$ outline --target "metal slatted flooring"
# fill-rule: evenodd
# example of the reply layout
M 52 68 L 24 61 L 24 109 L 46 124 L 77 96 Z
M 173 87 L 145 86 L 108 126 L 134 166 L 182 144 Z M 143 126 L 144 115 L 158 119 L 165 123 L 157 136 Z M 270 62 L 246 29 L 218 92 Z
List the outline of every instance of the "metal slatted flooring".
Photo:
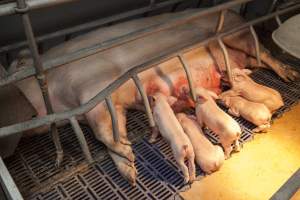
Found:
M 59 129 L 63 146 L 65 151 L 65 158 L 63 164 L 59 169 L 55 168 L 54 162 L 55 158 L 55 150 L 50 138 L 49 134 L 31 137 L 32 138 L 23 138 L 14 155 L 4 161 L 22 194 L 27 199 L 33 199 L 37 200 L 48 199 L 107 199 L 111 200 L 118 199 L 159 199 L 163 200 L 168 199 L 180 199 L 178 192 L 186 189 L 190 186 L 184 186 L 183 181 L 182 174 L 177 167 L 175 160 L 169 147 L 162 138 L 153 144 L 147 143 L 147 136 L 150 131 L 145 114 L 139 111 L 129 111 L 127 125 L 129 138 L 134 143 L 133 147 L 136 158 L 136 166 L 138 171 L 137 186 L 133 188 L 120 176 L 112 161 L 105 151 L 105 147 L 99 142 L 94 137 L 91 130 L 87 126 L 82 125 L 83 130 L 86 137 L 93 156 L 97 161 L 94 165 L 87 166 L 72 128 L 68 125 Z M 292 106 L 297 103 L 300 97 L 300 82 L 283 83 L 273 72 L 266 70 L 258 70 L 250 76 L 259 83 L 266 85 L 275 89 L 281 93 L 286 104 L 274 114 L 275 118 L 280 116 Z M 255 126 L 243 119 L 234 117 L 242 127 L 243 133 L 240 140 L 242 144 L 253 138 L 251 131 Z M 209 130 L 205 130 L 205 133 L 213 143 L 218 143 L 218 137 Z M 198 166 L 197 169 L 197 175 L 201 178 L 204 174 Z

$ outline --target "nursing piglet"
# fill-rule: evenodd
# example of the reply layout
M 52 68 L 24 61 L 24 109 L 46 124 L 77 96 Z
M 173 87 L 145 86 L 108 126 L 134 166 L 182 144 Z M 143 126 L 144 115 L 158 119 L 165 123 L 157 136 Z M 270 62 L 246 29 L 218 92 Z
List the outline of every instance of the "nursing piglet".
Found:
M 261 103 L 257 103 L 249 101 L 239 96 L 234 97 L 226 96 L 222 96 L 221 99 L 227 108 L 229 108 L 228 112 L 233 115 L 238 117 L 241 116 L 245 119 L 251 122 L 257 126 L 258 127 L 252 130 L 255 132 L 265 132 L 270 126 L 271 117 L 272 117 L 271 113 L 267 107 L 263 104 Z
M 211 91 L 207 90 L 203 88 L 197 88 L 196 91 L 197 98 L 196 107 L 196 112 L 197 120 L 201 127 L 206 126 L 219 136 L 220 142 L 224 149 L 226 159 L 230 157 L 230 154 L 233 149 L 231 145 L 234 143 L 235 150 L 239 152 L 240 148 L 238 140 L 241 134 L 241 129 L 238 123 L 230 116 L 218 107 L 214 99 L 216 99 L 219 97 Z
M 180 123 L 183 128 L 184 131 L 187 135 L 192 143 L 195 155 L 196 163 L 200 166 L 202 170 L 208 174 L 212 174 L 211 173 L 216 171 L 220 168 L 223 163 L 224 159 L 224 153 L 221 147 L 217 145 L 213 145 L 204 135 L 201 128 L 195 120 L 183 113 L 178 113 L 176 116 Z
M 167 97 L 160 93 L 156 93 L 152 98 L 153 112 L 153 116 L 160 134 L 164 137 L 171 147 L 173 155 L 180 168 L 183 173 L 185 183 L 189 182 L 193 182 L 195 178 L 195 165 L 194 161 L 195 157 L 192 144 L 178 121 L 175 115 L 168 102 Z M 185 164 L 185 159 L 189 160 L 188 161 L 188 168 Z M 156 129 L 155 135 L 158 133 Z

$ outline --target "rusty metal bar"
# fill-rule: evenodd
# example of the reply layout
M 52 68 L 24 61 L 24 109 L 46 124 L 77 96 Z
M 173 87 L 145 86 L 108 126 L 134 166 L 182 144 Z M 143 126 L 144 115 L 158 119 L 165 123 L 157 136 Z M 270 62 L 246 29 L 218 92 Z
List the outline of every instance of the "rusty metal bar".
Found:
M 117 21 L 123 19 L 141 14 L 156 9 L 162 8 L 175 4 L 185 1 L 186 0 L 170 0 L 165 2 L 157 3 L 155 4 L 155 8 L 152 8 L 149 6 L 126 12 L 116 15 L 102 19 L 100 19 L 86 23 L 69 28 L 64 29 L 48 34 L 41 36 L 35 38 L 38 43 L 41 42 L 51 39 L 67 35 L 83 31 L 88 30 Z M 0 48 L 0 53 L 19 48 L 23 47 L 27 45 L 27 41 L 23 41 L 17 43 L 11 44 L 1 47 Z
M 107 96 L 105 99 L 105 101 L 107 105 L 108 109 L 110 113 L 112 124 L 113 132 L 113 136 L 114 140 L 116 143 L 120 141 L 119 127 L 117 114 L 113 104 L 112 101 L 111 96 Z
M 147 95 L 141 82 L 137 74 L 135 74 L 132 76 L 132 80 L 133 79 L 138 90 L 143 100 L 143 102 L 145 106 L 146 112 L 149 122 L 150 127 L 155 127 L 155 123 L 152 113 L 149 101 L 147 97 Z
M 69 120 L 74 131 L 76 135 L 82 150 L 86 159 L 89 163 L 91 163 L 93 162 L 93 158 L 92 157 L 87 143 L 85 137 L 81 128 L 75 116 L 72 116 Z
M 222 37 L 218 38 L 218 42 L 220 46 L 221 47 L 225 62 L 226 70 L 229 81 L 229 82 L 232 88 L 234 86 L 233 77 L 231 69 L 229 57 L 226 47 L 223 42 L 221 38 Z
M 26 0 L 26 4 L 28 5 L 28 11 L 44 8 L 57 5 L 74 1 L 77 1 L 75 0 Z M 11 15 L 18 14 L 18 11 L 16 10 L 17 4 L 14 2 L 10 3 L 8 3 L 6 4 L 0 5 L 0 16 Z
M 25 2 L 25 0 L 17 0 L 17 6 L 16 11 L 21 14 L 22 19 L 25 32 L 33 59 L 36 72 L 36 77 L 38 81 L 40 88 L 41 89 L 47 113 L 52 114 L 53 112 L 52 106 L 51 104 L 47 86 L 47 81 L 44 72 L 41 60 L 39 55 L 37 46 L 35 40 L 29 16 L 27 13 L 28 9 L 28 7 Z M 58 131 L 56 127 L 55 123 L 52 123 L 50 127 L 51 127 L 51 132 L 53 141 L 55 145 L 57 154 L 57 165 L 59 166 L 63 159 L 63 152 L 61 144 L 59 137 Z
M 161 53 L 156 57 L 141 64 L 133 67 L 122 75 L 118 79 L 114 81 L 101 91 L 94 97 L 86 103 L 72 110 L 59 113 L 51 114 L 43 117 L 4 127 L 0 128 L 0 138 L 5 137 L 12 134 L 44 125 L 51 124 L 51 123 L 67 119 L 75 115 L 80 115 L 89 111 L 114 91 L 128 80 L 135 74 L 139 73 L 152 67 L 160 63 L 170 59 L 178 56 L 178 52 L 184 53 L 189 51 L 195 48 L 200 47 L 206 44 L 211 41 L 215 40 L 220 37 L 224 37 L 233 33 L 243 30 L 248 29 L 252 25 L 257 24 L 281 14 L 300 8 L 300 4 L 292 8 L 288 8 L 254 20 L 245 23 L 241 25 L 224 32 L 215 35 L 207 38 L 206 40 L 202 40 L 197 38 L 186 44 L 179 44 L 173 48 Z M 14 81 L 23 79 L 25 74 L 27 76 L 33 75 L 35 73 L 34 69 L 30 68 L 22 70 L 18 73 L 14 74 L 8 77 L 8 79 L 0 79 L 0 85 L 4 85 Z M 54 67 L 48 63 L 45 67 L 45 69 L 49 69 Z
M 214 32 L 219 33 L 223 28 L 225 19 L 225 15 L 227 11 L 228 10 L 222 10 L 220 13 L 218 20 L 217 27 L 216 26 L 216 31 Z
M 250 31 L 253 37 L 255 45 L 255 50 L 257 62 L 258 66 L 262 66 L 262 64 L 260 54 L 260 46 L 259 42 L 258 37 L 255 30 L 253 26 L 251 25 L 250 27 Z
M 195 100 L 196 102 L 196 96 L 195 89 L 193 85 L 193 81 L 191 73 L 189 67 L 182 54 L 179 54 L 178 57 L 185 71 L 187 78 L 188 82 L 191 95 L 191 96 L 194 102 Z

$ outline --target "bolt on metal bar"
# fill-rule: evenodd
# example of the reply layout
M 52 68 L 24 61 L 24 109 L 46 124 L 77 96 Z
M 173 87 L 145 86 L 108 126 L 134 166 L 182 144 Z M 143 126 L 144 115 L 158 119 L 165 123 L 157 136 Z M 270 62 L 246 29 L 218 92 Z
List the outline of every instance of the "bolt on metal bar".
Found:
M 189 86 L 191 96 L 194 102 L 195 100 L 196 102 L 196 96 L 195 89 L 194 89 L 192 76 L 188 65 L 182 54 L 180 54 L 176 57 L 178 57 L 185 71 L 187 78 Z
M 153 8 L 149 7 L 149 6 L 130 11 L 115 15 L 102 19 L 100 19 L 75 26 L 70 28 L 66 28 L 52 33 L 37 37 L 35 41 L 40 42 L 67 35 L 75 33 L 92 29 L 113 22 L 123 19 L 141 14 L 156 9 L 162 8 L 185 1 L 186 0 L 170 0 L 168 1 L 162 2 L 160 3 L 156 3 L 155 8 Z M 27 41 L 23 41 L 21 42 L 15 43 L 0 47 L 0 53 L 4 52 L 23 47 L 23 46 L 27 45 Z
M 217 40 L 217 38 L 224 37 L 242 30 L 249 29 L 249 26 L 260 23 L 269 19 L 273 18 L 277 15 L 280 15 L 296 9 L 300 8 L 300 4 L 292 8 L 288 8 L 254 20 L 245 23 L 224 32 L 219 33 L 213 36 L 208 37 L 204 40 L 200 38 L 196 38 L 190 42 L 183 44 L 179 44 L 173 48 L 161 53 L 157 56 L 141 64 L 134 66 L 126 72 L 116 80 L 114 81 L 101 91 L 94 97 L 86 103 L 78 107 L 71 110 L 59 113 L 52 114 L 42 117 L 19 123 L 12 125 L 7 126 L 0 128 L 0 138 L 8 136 L 18 132 L 31 129 L 36 128 L 43 125 L 48 125 L 52 123 L 67 119 L 75 115 L 80 115 L 89 111 L 94 107 L 100 102 L 104 100 L 106 96 L 110 95 L 114 91 L 127 81 L 135 74 L 139 73 L 152 67 L 162 62 L 166 61 L 170 59 L 178 56 L 178 52 L 184 53 L 189 51 L 195 48 L 200 47 L 212 41 Z M 19 73 L 11 75 L 5 79 L 0 79 L 0 86 L 8 84 L 8 83 L 23 79 L 25 77 L 29 77 L 35 73 L 34 68 L 29 67 L 23 70 Z M 45 70 L 50 69 L 54 66 L 50 64 L 45 62 Z
M 144 105 L 146 110 L 146 112 L 148 119 L 150 127 L 155 127 L 155 123 L 151 109 L 149 101 L 147 97 L 147 95 L 141 82 L 137 74 L 135 74 L 132 76 L 132 80 L 133 79 L 136 86 L 143 100 Z
M 253 37 L 255 45 L 255 51 L 256 55 L 257 63 L 258 66 L 262 66 L 262 64 L 260 54 L 260 46 L 259 42 L 258 37 L 254 28 L 252 24 L 250 27 L 250 30 Z
M 91 163 L 93 162 L 93 158 L 92 157 L 86 140 L 82 130 L 75 116 L 72 116 L 69 120 L 74 131 L 76 135 L 82 150 L 86 159 L 89 163 Z
M 225 45 L 224 44 L 221 38 L 218 38 L 218 42 L 220 47 L 221 47 L 225 62 L 226 70 L 229 81 L 229 82 L 232 88 L 234 86 L 233 77 L 230 64 L 228 52 Z
M 36 70 L 36 77 L 38 81 L 40 88 L 41 89 L 47 113 L 51 114 L 54 112 L 53 111 L 48 91 L 46 76 L 45 76 L 42 64 L 42 62 L 39 55 L 37 46 L 35 40 L 30 20 L 28 13 L 27 15 L 28 8 L 25 2 L 25 0 L 17 0 L 17 8 L 18 12 L 20 12 L 22 19 L 25 32 L 28 42 L 29 47 L 33 58 L 35 70 Z M 55 145 L 57 154 L 57 165 L 59 166 L 62 161 L 63 157 L 63 152 L 61 144 L 59 137 L 59 134 L 56 126 L 53 122 L 50 127 L 51 127 L 51 132 L 53 141 Z
M 26 4 L 28 5 L 28 11 L 44 8 L 61 4 L 69 2 L 75 1 L 77 0 L 26 0 Z M 17 12 L 15 9 L 17 6 L 18 5 L 14 2 L 10 3 L 8 3 L 6 4 L 0 5 L 0 16 L 11 15 L 17 14 Z
M 116 111 L 112 102 L 111 96 L 110 95 L 105 98 L 105 100 L 106 104 L 110 113 L 112 123 L 113 133 L 113 137 L 115 142 L 118 143 L 120 140 L 119 127 L 117 115 Z
M 220 13 L 218 20 L 217 27 L 216 26 L 216 31 L 214 32 L 219 33 L 223 28 L 225 19 L 225 15 L 227 11 L 228 10 L 222 10 Z

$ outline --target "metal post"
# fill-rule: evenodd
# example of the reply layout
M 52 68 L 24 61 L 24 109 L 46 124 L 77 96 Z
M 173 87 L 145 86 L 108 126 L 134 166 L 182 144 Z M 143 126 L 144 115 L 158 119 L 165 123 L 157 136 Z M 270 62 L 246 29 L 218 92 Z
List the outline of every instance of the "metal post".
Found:
M 251 24 L 250 29 L 251 33 L 253 37 L 255 44 L 256 57 L 258 66 L 262 66 L 262 64 L 260 56 L 260 51 L 258 38 L 256 33 L 255 30 Z
M 105 99 L 107 106 L 111 116 L 112 126 L 113 130 L 113 134 L 114 140 L 115 142 L 119 142 L 120 140 L 119 127 L 117 115 L 113 104 L 112 101 L 111 96 L 107 96 Z
M 216 31 L 214 32 L 219 33 L 221 31 L 224 25 L 225 17 L 225 13 L 226 15 L 227 10 L 222 10 L 220 13 L 218 20 L 218 25 L 217 23 Z
M 178 57 L 180 61 L 184 68 L 187 78 L 189 85 L 191 96 L 194 101 L 196 101 L 196 97 L 195 90 L 194 91 L 192 76 L 189 68 L 183 56 L 184 55 L 179 54 Z
M 275 18 L 278 25 L 279 27 L 282 23 L 282 22 L 279 16 L 280 15 L 276 15 L 276 17 Z
M 218 38 L 218 42 L 222 50 L 225 62 L 226 70 L 227 74 L 231 87 L 235 86 L 233 84 L 233 78 L 231 70 L 231 66 L 230 65 L 228 53 L 226 48 L 221 38 Z
M 81 128 L 75 116 L 74 116 L 69 119 L 69 120 L 76 135 L 82 150 L 85 156 L 86 160 L 90 163 L 94 162 L 93 161 L 89 148 L 83 133 Z
M 135 75 L 132 76 L 134 77 L 132 77 L 139 92 L 143 100 L 144 105 L 145 105 L 147 117 L 148 117 L 150 127 L 155 127 L 155 123 L 152 113 L 149 101 L 147 97 L 147 95 L 138 76 L 136 73 Z
M 25 0 L 17 0 L 17 5 L 16 12 L 20 13 L 21 14 L 25 32 L 28 42 L 31 53 L 33 58 L 35 70 L 36 70 L 36 74 L 35 74 L 42 92 L 43 97 L 45 104 L 47 112 L 47 113 L 52 114 L 53 110 L 51 104 L 48 91 L 47 84 L 46 76 L 45 76 L 41 60 L 38 51 L 36 43 L 31 24 L 29 16 L 27 13 L 28 9 L 28 7 L 25 2 Z M 63 152 L 56 125 L 57 124 L 53 123 L 52 122 L 51 127 L 52 138 L 56 148 L 57 157 L 56 162 L 56 163 L 58 167 L 61 163 L 63 159 Z

